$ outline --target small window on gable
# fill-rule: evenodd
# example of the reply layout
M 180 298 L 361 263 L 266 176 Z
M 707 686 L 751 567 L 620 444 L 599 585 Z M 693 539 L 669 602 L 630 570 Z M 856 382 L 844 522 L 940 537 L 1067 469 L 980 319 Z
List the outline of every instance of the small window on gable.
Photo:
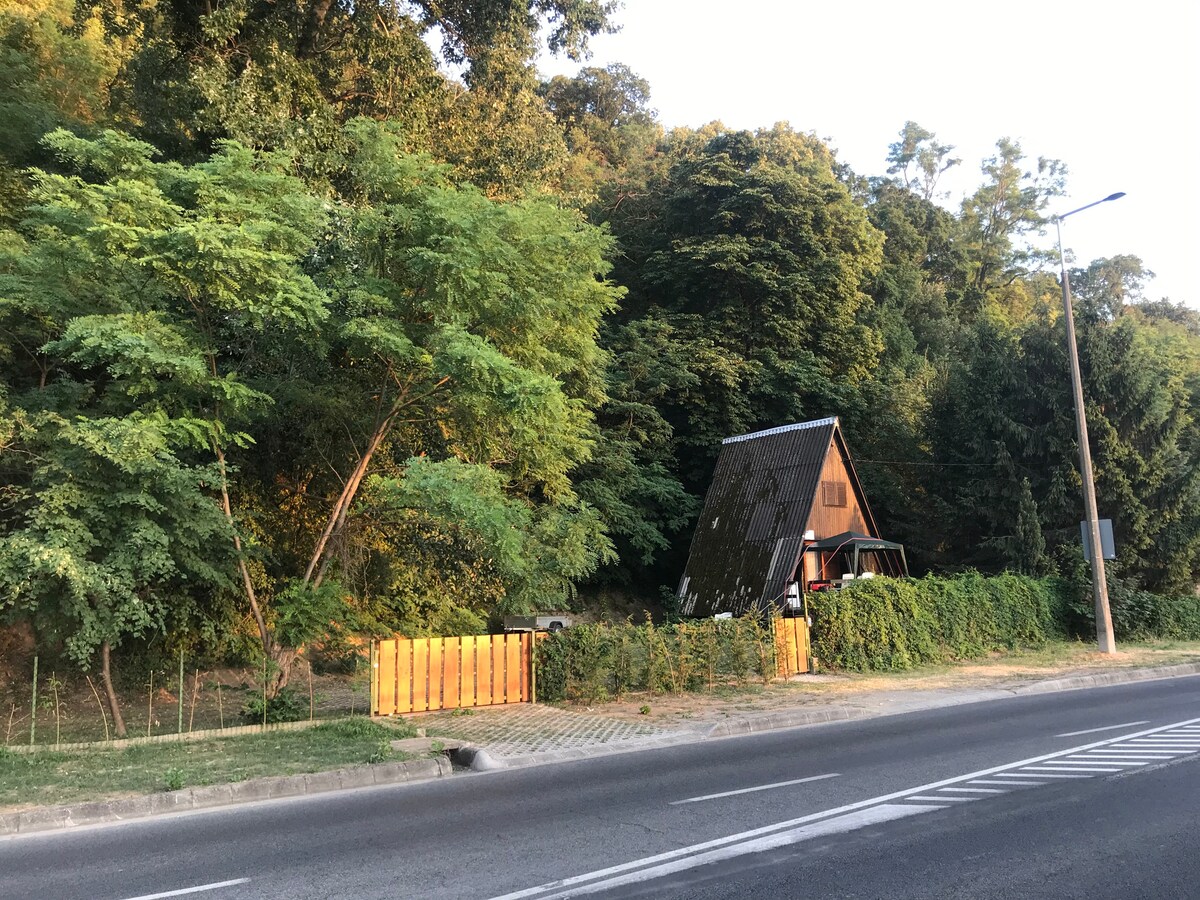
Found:
M 845 482 L 829 481 L 822 481 L 823 505 L 830 507 L 847 507 L 847 486 Z

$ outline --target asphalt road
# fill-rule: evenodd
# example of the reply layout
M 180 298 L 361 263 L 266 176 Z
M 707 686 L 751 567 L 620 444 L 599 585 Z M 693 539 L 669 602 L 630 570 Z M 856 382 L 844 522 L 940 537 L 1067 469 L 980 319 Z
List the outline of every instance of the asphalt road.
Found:
M 1200 820 L 1200 677 L 1192 677 L 1005 700 L 653 750 L 538 768 L 458 776 L 429 783 L 318 796 L 0 841 L 0 897 L 104 900 L 176 896 L 233 900 L 249 898 L 497 898 L 533 900 L 582 894 L 606 897 L 1200 897 L 1200 856 L 1192 847 Z

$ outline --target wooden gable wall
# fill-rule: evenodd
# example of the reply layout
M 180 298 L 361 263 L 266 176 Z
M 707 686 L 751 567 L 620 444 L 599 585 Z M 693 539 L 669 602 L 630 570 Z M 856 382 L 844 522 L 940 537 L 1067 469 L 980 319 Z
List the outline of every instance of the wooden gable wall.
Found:
M 814 532 L 817 540 L 850 531 L 877 537 L 871 517 L 863 512 L 863 501 L 856 490 L 855 480 L 850 477 L 848 459 L 844 445 L 835 436 L 825 459 L 807 525 Z M 827 490 L 827 485 L 834 486 Z

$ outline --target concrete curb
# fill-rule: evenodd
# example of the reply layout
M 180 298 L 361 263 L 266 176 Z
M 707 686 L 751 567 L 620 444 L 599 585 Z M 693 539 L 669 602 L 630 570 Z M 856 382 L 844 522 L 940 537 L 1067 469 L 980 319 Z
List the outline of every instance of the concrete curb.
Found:
M 308 795 L 357 788 L 391 785 L 428 780 L 452 775 L 452 765 L 447 757 L 388 763 L 299 775 L 267 777 L 232 783 L 191 788 L 145 796 L 33 809 L 14 813 L 0 814 L 0 837 L 97 824 L 120 822 L 163 814 L 220 807 L 234 804 Z
M 1092 687 L 1187 676 L 1200 673 L 1200 663 L 1186 663 L 1175 665 L 1141 669 L 1131 669 L 1103 672 L 1092 675 L 1083 675 L 1032 683 L 1015 688 L 1012 693 L 1018 695 L 1026 695 L 1078 689 Z

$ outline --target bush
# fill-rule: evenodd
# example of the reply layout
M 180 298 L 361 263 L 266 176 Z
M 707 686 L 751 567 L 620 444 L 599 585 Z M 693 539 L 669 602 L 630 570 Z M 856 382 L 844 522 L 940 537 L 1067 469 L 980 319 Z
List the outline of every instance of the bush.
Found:
M 1119 641 L 1133 641 L 1157 638 L 1184 640 L 1200 640 L 1200 597 L 1193 595 L 1162 595 L 1143 590 L 1133 581 L 1119 577 L 1110 568 L 1108 583 L 1109 601 L 1115 639 Z M 1067 635 L 1085 640 L 1094 640 L 1096 635 L 1094 601 L 1090 579 L 1078 577 L 1069 581 L 1060 579 L 1057 615 Z
M 648 622 L 639 626 L 628 621 L 615 625 L 580 625 L 544 636 L 537 643 L 537 695 L 540 700 L 594 702 L 638 690 L 658 694 L 710 689 L 730 681 L 743 685 L 752 672 L 768 681 L 775 676 L 775 653 L 772 632 L 757 615 L 735 620 L 704 620 L 660 626 Z
M 268 724 L 297 721 L 309 718 L 309 704 L 307 698 L 288 688 L 283 688 L 272 698 L 265 701 L 266 707 L 264 716 L 264 697 L 257 693 L 249 697 L 243 705 L 239 715 L 245 724 Z
M 988 578 L 973 572 L 951 578 L 894 579 L 882 577 L 857 581 L 838 591 L 817 594 L 809 601 L 816 618 L 813 636 L 813 654 L 832 667 L 858 671 L 901 671 L 926 663 L 975 658 L 993 650 L 1042 645 L 1049 638 L 1064 631 L 1056 611 L 1064 607 L 1061 583 L 1054 579 L 1039 579 L 1009 574 Z

